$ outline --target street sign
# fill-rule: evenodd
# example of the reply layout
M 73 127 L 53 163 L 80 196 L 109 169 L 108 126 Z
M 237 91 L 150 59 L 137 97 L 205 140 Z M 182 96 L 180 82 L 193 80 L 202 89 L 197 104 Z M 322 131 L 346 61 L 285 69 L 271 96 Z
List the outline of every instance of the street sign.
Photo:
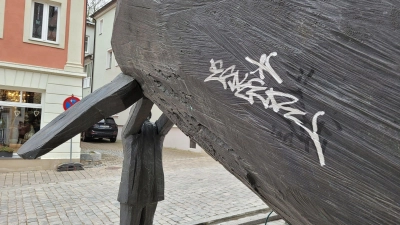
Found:
M 80 101 L 80 99 L 76 97 L 75 98 L 73 94 L 72 96 L 65 99 L 63 103 L 63 107 L 65 111 L 66 110 L 76 103 Z
M 63 107 L 65 111 L 66 110 L 76 103 L 80 101 L 80 99 L 76 97 L 75 98 L 73 94 L 72 93 L 71 97 L 66 98 L 63 103 Z M 66 165 L 68 167 L 75 164 L 72 163 L 72 139 L 71 137 L 70 144 L 70 163 Z

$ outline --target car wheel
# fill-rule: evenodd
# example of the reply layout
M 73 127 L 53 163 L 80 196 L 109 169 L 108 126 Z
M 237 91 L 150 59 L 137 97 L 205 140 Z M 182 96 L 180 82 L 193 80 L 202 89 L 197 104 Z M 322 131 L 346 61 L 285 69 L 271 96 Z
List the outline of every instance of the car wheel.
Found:
M 114 143 L 115 141 L 116 143 L 116 138 L 110 138 L 110 142 Z

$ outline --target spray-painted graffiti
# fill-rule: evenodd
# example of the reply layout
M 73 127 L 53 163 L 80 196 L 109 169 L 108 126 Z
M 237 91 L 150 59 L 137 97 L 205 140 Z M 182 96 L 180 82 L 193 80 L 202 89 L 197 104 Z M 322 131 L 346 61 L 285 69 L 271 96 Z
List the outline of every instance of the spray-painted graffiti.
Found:
M 277 91 L 271 88 L 264 86 L 265 73 L 271 75 L 274 80 L 282 85 L 283 81 L 270 65 L 269 61 L 272 56 L 277 56 L 277 52 L 273 52 L 269 55 L 263 54 L 258 62 L 248 57 L 244 58 L 250 63 L 256 65 L 258 69 L 245 74 L 243 79 L 240 79 L 239 74 L 239 70 L 235 70 L 236 66 L 234 65 L 224 69 L 222 60 L 214 61 L 214 58 L 210 60 L 211 65 L 209 70 L 212 74 L 205 79 L 204 82 L 213 81 L 218 81 L 222 84 L 224 89 L 230 88 L 236 97 L 238 97 L 248 101 L 250 104 L 254 104 L 255 100 L 256 99 L 260 100 L 265 109 L 271 109 L 278 114 L 279 111 L 283 112 L 283 116 L 287 119 L 291 120 L 307 132 L 315 145 L 321 166 L 325 166 L 325 161 L 319 137 L 317 133 L 318 129 L 317 124 L 317 120 L 319 116 L 324 115 L 324 111 L 320 111 L 314 114 L 312 121 L 312 128 L 310 129 L 304 125 L 304 123 L 294 116 L 302 116 L 308 113 L 289 106 L 299 101 L 299 99 L 293 95 Z M 280 99 L 287 99 L 287 101 L 277 101 L 277 97 Z M 256 76 L 257 77 L 248 77 L 251 75 Z M 260 94 L 263 90 L 264 94 Z

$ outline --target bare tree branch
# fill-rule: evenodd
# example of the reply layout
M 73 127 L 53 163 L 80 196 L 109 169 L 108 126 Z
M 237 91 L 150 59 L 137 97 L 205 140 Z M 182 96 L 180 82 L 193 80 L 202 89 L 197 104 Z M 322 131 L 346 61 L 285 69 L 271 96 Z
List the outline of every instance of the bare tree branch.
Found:
M 112 0 L 87 0 L 87 19 L 91 20 L 90 15 L 91 15 L 102 7 L 106 4 Z

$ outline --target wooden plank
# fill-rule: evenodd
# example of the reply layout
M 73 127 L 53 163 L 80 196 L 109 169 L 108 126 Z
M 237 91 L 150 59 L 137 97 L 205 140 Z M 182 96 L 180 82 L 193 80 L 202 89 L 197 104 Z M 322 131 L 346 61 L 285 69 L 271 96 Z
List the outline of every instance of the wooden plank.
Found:
M 71 108 L 59 115 L 31 138 L 18 150 L 18 154 L 22 157 L 31 159 L 36 158 L 47 153 L 59 145 L 63 143 L 92 125 L 101 119 L 110 116 L 127 108 L 143 96 L 140 86 L 137 83 L 131 76 L 120 74 L 110 83 L 97 90 L 71 107 Z

